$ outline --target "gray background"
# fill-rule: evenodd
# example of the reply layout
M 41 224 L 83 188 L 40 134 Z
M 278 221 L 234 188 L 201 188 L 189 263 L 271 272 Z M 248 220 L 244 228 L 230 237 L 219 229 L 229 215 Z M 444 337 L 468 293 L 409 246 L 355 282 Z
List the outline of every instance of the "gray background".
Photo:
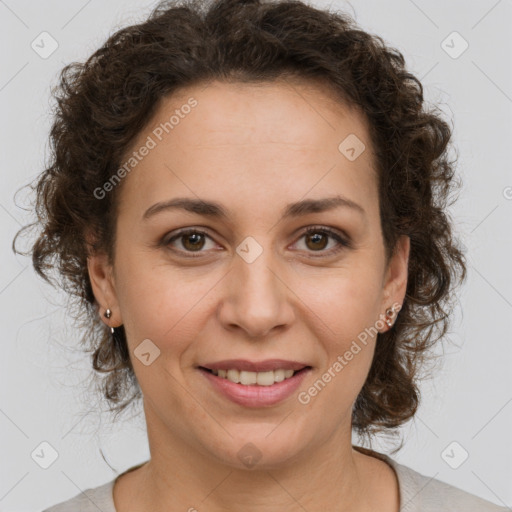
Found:
M 455 125 L 454 139 L 459 152 L 459 170 L 465 183 L 458 202 L 451 210 L 460 238 L 468 249 L 469 279 L 461 292 L 451 332 L 438 352 L 444 356 L 433 379 L 422 384 L 423 401 L 415 419 L 402 429 L 406 445 L 394 458 L 420 472 L 455 485 L 498 504 L 512 506 L 512 389 L 510 320 L 512 316 L 511 234 L 512 178 L 510 162 L 512 105 L 511 36 L 512 4 L 510 0 L 458 1 L 395 0 L 386 2 L 368 0 L 350 2 L 315 1 L 314 5 L 349 11 L 366 30 L 378 34 L 403 52 L 411 70 L 423 80 L 427 100 L 438 103 Z M 0 35 L 2 45 L 0 71 L 1 136 L 0 245 L 0 320 L 2 328 L 2 395 L 0 405 L 1 448 L 0 507 L 2 511 L 40 510 L 114 478 L 119 472 L 149 457 L 143 417 L 113 425 L 106 414 L 99 414 L 95 395 L 89 390 L 89 357 L 79 352 L 77 333 L 65 311 L 66 298 L 35 277 L 28 258 L 13 255 L 10 245 L 16 230 L 30 218 L 21 207 L 27 204 L 27 190 L 20 191 L 14 204 L 14 193 L 43 170 L 50 124 L 50 86 L 57 83 L 57 72 L 68 62 L 86 59 L 114 30 L 140 20 L 156 2 L 80 0 L 39 2 L 0 0 Z M 45 30 L 59 43 L 56 51 L 44 60 L 30 46 Z M 41 452 L 41 442 L 47 442 L 58 452 L 58 458 L 45 470 L 30 455 Z M 389 441 L 382 437 L 373 448 L 388 451 Z M 463 449 L 470 455 L 457 469 L 451 468 L 462 461 Z M 460 56 L 465 40 L 469 46 Z

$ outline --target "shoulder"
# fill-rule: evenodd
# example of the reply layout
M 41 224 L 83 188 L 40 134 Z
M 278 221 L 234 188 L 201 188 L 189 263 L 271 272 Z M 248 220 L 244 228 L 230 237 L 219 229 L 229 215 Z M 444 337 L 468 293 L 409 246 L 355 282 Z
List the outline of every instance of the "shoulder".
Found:
M 503 512 L 511 509 L 499 506 L 444 482 L 424 475 L 385 456 L 385 460 L 395 469 L 400 487 L 401 512 L 437 512 L 441 510 L 448 512 Z
M 97 487 L 87 489 L 68 500 L 57 504 L 46 509 L 42 512 L 98 512 L 99 509 L 103 512 L 116 512 L 115 510 L 112 492 L 115 479 Z

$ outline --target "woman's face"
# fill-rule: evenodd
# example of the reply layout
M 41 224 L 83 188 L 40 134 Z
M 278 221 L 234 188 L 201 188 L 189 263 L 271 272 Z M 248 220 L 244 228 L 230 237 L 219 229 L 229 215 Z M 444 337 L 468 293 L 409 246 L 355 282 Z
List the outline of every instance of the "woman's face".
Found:
M 164 101 L 149 125 L 132 145 L 135 154 L 122 183 L 116 234 L 116 253 L 112 275 L 103 257 L 91 257 L 89 269 L 100 307 L 114 310 L 108 325 L 124 324 L 134 369 L 143 394 L 150 442 L 184 443 L 204 456 L 239 467 L 247 466 L 245 455 L 254 455 L 261 467 L 273 467 L 319 449 L 330 438 L 350 443 L 352 406 L 367 377 L 374 351 L 377 330 L 386 331 L 382 316 L 387 308 L 404 300 L 410 239 L 404 237 L 388 267 L 381 233 L 375 163 L 365 120 L 357 111 L 340 104 L 313 85 L 280 82 L 260 85 L 214 83 L 206 87 L 190 87 Z M 279 359 L 309 368 L 280 383 L 247 388 L 201 369 L 232 358 L 255 363 Z M 164 206 L 179 198 L 198 205 L 192 208 Z M 225 370 L 252 368 L 241 363 L 221 363 Z M 266 373 L 256 377 L 263 383 L 283 372 Z M 185 228 L 195 233 L 178 235 Z M 277 368 L 286 368 L 286 363 L 276 363 Z

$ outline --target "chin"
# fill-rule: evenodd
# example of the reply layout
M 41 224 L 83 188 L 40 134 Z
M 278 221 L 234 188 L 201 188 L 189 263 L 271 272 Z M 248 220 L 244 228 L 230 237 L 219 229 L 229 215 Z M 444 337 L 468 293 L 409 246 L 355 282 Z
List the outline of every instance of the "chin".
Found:
M 301 455 L 301 444 L 297 441 L 298 434 L 295 429 L 292 436 L 284 427 L 281 433 L 277 433 L 276 424 L 267 426 L 255 425 L 251 427 L 245 426 L 244 430 L 247 435 L 240 435 L 240 432 L 228 439 L 224 445 L 215 445 L 221 450 L 215 450 L 214 457 L 221 460 L 225 464 L 233 468 L 245 470 L 272 470 L 285 468 L 293 465 L 295 460 Z

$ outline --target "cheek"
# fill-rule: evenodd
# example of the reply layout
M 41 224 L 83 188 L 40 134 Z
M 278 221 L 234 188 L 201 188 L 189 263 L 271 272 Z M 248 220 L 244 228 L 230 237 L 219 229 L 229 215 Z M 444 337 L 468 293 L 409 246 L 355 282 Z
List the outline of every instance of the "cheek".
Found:
M 339 344 L 341 349 L 351 339 L 355 338 L 366 329 L 374 326 L 379 314 L 381 288 L 380 287 L 380 277 L 374 269 L 369 268 L 365 269 L 352 266 L 347 266 L 328 273 L 318 274 L 312 278 L 301 274 L 292 285 L 304 304 L 303 309 L 315 314 L 310 316 L 316 319 L 316 324 L 323 325 L 324 330 L 333 340 L 333 344 Z
M 372 362 L 378 329 L 381 325 L 376 322 L 379 317 L 379 283 L 377 273 L 365 272 L 358 272 L 351 267 L 337 270 L 336 274 L 315 280 L 315 286 L 306 286 L 311 283 L 303 279 L 297 280 L 295 286 L 304 304 L 301 313 L 302 320 L 322 346 L 326 357 L 322 362 L 322 371 L 320 387 L 325 384 L 334 393 L 333 400 L 342 404 L 354 399 L 363 385 Z
M 119 303 L 123 316 L 123 320 L 129 343 L 134 347 L 144 339 L 149 339 L 162 349 L 170 349 L 175 352 L 200 329 L 202 312 L 208 300 L 208 293 L 218 280 L 212 272 L 208 273 L 187 272 L 187 269 L 178 270 L 169 264 L 155 263 L 147 256 L 138 255 L 134 257 L 126 256 L 119 265 L 118 276 L 119 281 L 118 294 Z
M 370 287 L 365 289 L 348 280 L 338 280 L 337 286 L 327 289 L 324 294 L 316 296 L 316 302 L 311 298 L 311 308 L 316 314 L 310 313 L 306 321 L 311 322 L 311 330 L 314 336 L 322 346 L 325 356 L 315 380 L 309 388 L 304 389 L 300 397 L 300 403 L 312 405 L 319 415 L 323 415 L 326 423 L 338 421 L 341 414 L 346 414 L 357 397 L 367 378 L 373 359 L 377 333 L 374 320 L 375 312 L 374 290 Z

